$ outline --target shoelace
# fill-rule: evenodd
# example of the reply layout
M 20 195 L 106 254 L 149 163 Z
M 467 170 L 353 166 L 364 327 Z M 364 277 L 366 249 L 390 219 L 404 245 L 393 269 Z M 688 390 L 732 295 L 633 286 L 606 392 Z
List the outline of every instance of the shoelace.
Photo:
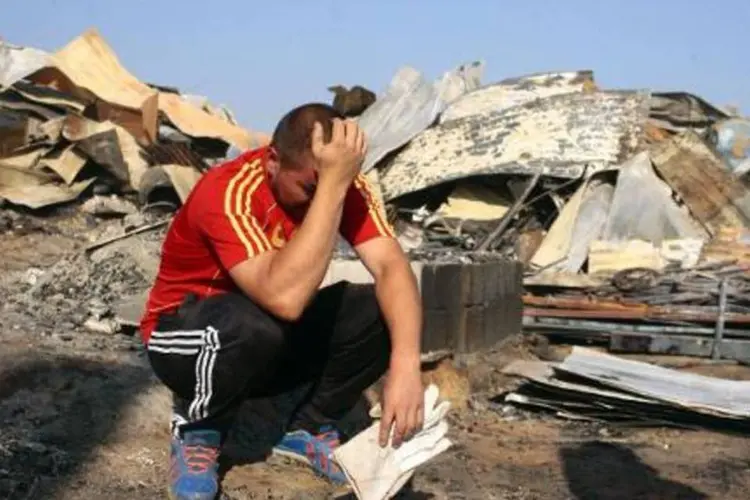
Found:
M 189 473 L 194 474 L 201 474 L 207 472 L 212 465 L 216 463 L 219 451 L 218 448 L 210 447 L 202 445 L 185 445 L 183 448 L 183 457 Z
M 324 443 L 332 450 L 340 445 L 340 437 L 336 431 L 326 431 L 319 434 L 315 436 L 316 439 Z

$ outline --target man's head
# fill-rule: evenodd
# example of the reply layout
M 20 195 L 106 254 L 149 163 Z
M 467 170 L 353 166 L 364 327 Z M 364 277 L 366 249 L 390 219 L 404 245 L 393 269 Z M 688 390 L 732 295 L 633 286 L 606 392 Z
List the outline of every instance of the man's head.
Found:
M 321 123 L 325 142 L 330 141 L 333 119 L 344 117 L 330 105 L 318 103 L 301 105 L 287 113 L 279 122 L 272 136 L 271 149 L 272 151 L 268 166 L 273 189 L 280 203 L 286 208 L 294 211 L 306 208 L 311 200 L 317 185 L 317 163 L 311 152 L 311 136 L 315 122 Z

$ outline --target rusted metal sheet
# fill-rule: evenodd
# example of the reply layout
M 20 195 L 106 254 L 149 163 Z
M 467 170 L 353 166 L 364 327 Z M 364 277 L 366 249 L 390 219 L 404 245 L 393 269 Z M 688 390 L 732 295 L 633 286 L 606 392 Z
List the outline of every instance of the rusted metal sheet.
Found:
M 654 92 L 651 97 L 650 104 L 650 123 L 656 127 L 674 132 L 680 132 L 689 128 L 704 129 L 713 125 L 718 121 L 728 118 L 727 114 L 699 97 L 685 92 Z
M 533 175 L 540 170 L 544 175 L 567 178 L 579 178 L 587 167 L 594 171 L 610 168 L 633 154 L 639 146 L 647 110 L 648 93 L 632 91 L 608 91 L 602 92 L 565 94 L 537 100 L 499 112 L 489 112 L 456 119 L 426 130 L 414 139 L 387 164 L 380 178 L 383 194 L 386 201 L 449 181 L 476 175 L 499 174 L 518 174 Z
M 640 309 L 636 308 L 610 309 L 568 309 L 560 308 L 552 309 L 528 307 L 524 308 L 524 315 L 531 317 L 556 318 L 585 319 L 634 320 L 639 321 L 659 320 L 664 321 L 682 321 L 704 323 L 715 323 L 720 315 L 715 312 L 673 308 L 664 308 L 653 306 Z M 750 325 L 750 314 L 736 313 L 725 313 L 724 318 L 727 323 L 736 323 Z
M 722 161 L 696 133 L 687 131 L 671 139 L 653 146 L 651 155 L 654 165 L 661 175 L 674 191 L 678 193 L 694 216 L 715 236 L 721 227 L 735 228 L 746 227 L 750 222 L 750 194 L 740 181 L 733 177 L 730 171 L 723 166 Z
M 555 95 L 595 90 L 593 71 L 587 70 L 580 71 L 550 72 L 533 74 L 504 80 L 497 83 L 485 86 L 468 93 L 451 103 L 440 116 L 441 123 L 479 113 L 491 111 L 499 111 L 537 99 Z
M 202 172 L 208 169 L 208 166 L 201 156 L 195 152 L 191 150 L 189 144 L 179 143 L 156 144 L 156 143 L 144 148 L 144 153 L 151 165 L 167 165 L 171 164 L 176 165 L 192 166 Z
M 610 337 L 609 349 L 611 352 L 628 353 L 664 354 L 669 355 L 700 357 L 706 358 L 711 356 L 715 343 L 713 339 L 681 335 L 657 335 L 626 333 L 612 333 Z M 738 361 L 746 362 L 750 361 L 750 340 L 740 339 L 725 339 L 720 344 L 722 358 Z

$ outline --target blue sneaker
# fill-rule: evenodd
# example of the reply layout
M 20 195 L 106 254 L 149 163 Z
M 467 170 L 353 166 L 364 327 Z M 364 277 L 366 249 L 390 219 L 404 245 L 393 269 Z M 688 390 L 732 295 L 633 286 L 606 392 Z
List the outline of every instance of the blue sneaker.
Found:
M 347 478 L 333 458 L 333 451 L 339 446 L 341 437 L 337 430 L 331 427 L 325 427 L 316 435 L 304 430 L 298 430 L 287 433 L 273 449 L 274 454 L 282 456 L 307 464 L 318 474 L 337 484 L 343 484 L 347 482 Z
M 187 431 L 182 439 L 172 437 L 170 461 L 170 498 L 174 500 L 214 500 L 218 492 L 219 487 L 218 470 L 218 460 L 221 442 L 221 434 L 217 431 L 209 430 Z

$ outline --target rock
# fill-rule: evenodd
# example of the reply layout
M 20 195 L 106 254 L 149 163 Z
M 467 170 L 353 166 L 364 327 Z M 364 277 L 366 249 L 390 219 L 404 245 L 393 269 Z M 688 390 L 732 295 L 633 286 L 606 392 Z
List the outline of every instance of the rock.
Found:
M 119 326 L 115 320 L 109 319 L 97 319 L 92 317 L 85 321 L 83 325 L 86 329 L 96 333 L 108 334 L 112 334 L 117 333 Z
M 41 269 L 32 267 L 26 270 L 24 274 L 24 281 L 29 285 L 34 286 L 38 281 L 40 277 L 44 275 L 44 271 Z
M 97 320 L 97 321 L 101 319 L 110 312 L 110 308 L 102 301 L 98 298 L 93 298 L 88 303 L 88 312 L 92 319 Z

